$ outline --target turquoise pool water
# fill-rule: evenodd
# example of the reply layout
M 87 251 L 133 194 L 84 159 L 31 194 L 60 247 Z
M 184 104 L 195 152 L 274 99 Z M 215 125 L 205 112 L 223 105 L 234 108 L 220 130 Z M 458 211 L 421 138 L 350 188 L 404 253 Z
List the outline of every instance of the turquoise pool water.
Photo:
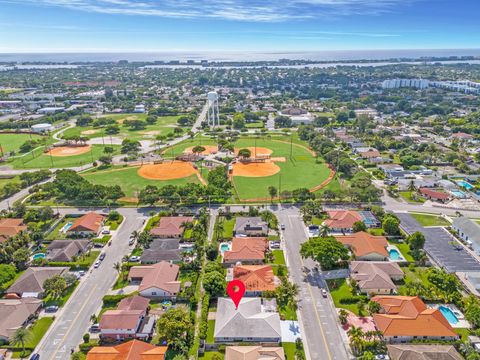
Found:
M 459 321 L 458 319 L 451 309 L 445 306 L 441 306 L 438 308 L 440 311 L 451 325 L 454 325 L 458 323 Z
M 457 190 L 453 190 L 451 191 L 454 196 L 458 198 L 465 198 L 466 196 L 464 192 Z
M 220 247 L 220 249 L 222 253 L 226 251 L 229 251 L 230 250 L 230 246 L 229 245 L 224 243 L 225 244 L 221 244 Z
M 457 184 L 462 187 L 468 190 L 470 190 L 474 188 L 475 187 L 471 184 L 463 180 L 459 180 L 461 181 L 457 181 Z
M 63 232 L 67 232 L 73 224 L 72 222 L 67 222 L 69 223 L 66 223 L 63 227 L 61 231 Z
M 392 260 L 399 260 L 401 257 L 399 251 L 395 249 L 390 249 L 389 252 L 389 258 Z
M 47 256 L 43 253 L 38 253 L 33 255 L 33 260 L 44 258 Z

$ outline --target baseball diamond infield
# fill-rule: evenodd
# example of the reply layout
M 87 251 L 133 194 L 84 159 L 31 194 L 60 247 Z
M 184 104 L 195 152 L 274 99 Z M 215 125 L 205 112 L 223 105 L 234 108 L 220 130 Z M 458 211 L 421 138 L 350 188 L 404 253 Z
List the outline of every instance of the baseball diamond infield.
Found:
M 88 145 L 84 146 L 65 146 L 55 147 L 48 151 L 47 154 L 48 155 L 60 157 L 64 157 L 71 156 L 80 155 L 91 151 L 91 145 Z
M 168 180 L 179 179 L 195 175 L 197 171 L 190 162 L 176 161 L 169 161 L 164 163 L 156 164 L 149 164 L 141 166 L 138 171 L 138 175 L 144 178 L 152 180 Z
M 198 145 L 203 147 L 206 149 L 200 154 L 204 155 L 208 155 L 213 154 L 218 152 L 218 148 L 217 146 L 207 145 Z M 189 147 L 184 150 L 185 155 L 186 154 L 191 154 L 194 152 L 192 151 L 194 147 Z
M 254 177 L 264 177 L 274 175 L 280 171 L 280 167 L 270 160 L 266 162 L 258 162 L 246 163 L 238 162 L 233 165 L 233 176 Z

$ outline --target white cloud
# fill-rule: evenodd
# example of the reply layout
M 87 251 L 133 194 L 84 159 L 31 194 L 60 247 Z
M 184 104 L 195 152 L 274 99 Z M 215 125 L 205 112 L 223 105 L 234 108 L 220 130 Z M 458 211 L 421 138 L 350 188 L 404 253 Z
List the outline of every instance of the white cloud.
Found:
M 278 22 L 295 19 L 305 19 L 355 15 L 379 15 L 393 10 L 398 6 L 418 0 L 156 0 L 25 0 L 0 0 L 0 3 L 32 4 L 43 6 L 61 7 L 76 10 L 114 15 L 151 16 L 177 18 L 206 18 L 258 22 Z

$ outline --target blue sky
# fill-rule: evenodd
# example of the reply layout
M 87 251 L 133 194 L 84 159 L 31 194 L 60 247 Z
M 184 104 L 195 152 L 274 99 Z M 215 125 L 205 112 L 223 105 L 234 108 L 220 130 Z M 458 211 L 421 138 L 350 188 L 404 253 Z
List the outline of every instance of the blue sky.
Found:
M 421 49 L 480 48 L 480 22 L 478 18 L 480 7 L 479 0 L 227 0 L 0 0 L 0 52 L 67 52 L 90 51 L 94 52 L 139 51 L 290 51 L 376 49 Z

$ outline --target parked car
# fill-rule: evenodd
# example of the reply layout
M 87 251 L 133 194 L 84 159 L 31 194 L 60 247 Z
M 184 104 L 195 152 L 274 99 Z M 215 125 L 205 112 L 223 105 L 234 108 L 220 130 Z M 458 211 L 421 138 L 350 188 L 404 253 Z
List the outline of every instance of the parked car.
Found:
M 78 271 L 79 276 L 83 276 L 87 273 L 83 270 L 79 270 L 81 271 Z
M 94 263 L 94 268 L 98 268 L 100 266 L 101 262 L 102 261 L 98 260 Z
M 90 332 L 92 333 L 96 333 L 100 332 L 100 328 L 98 323 L 94 324 L 90 327 Z
M 281 230 L 285 230 L 286 226 L 285 228 L 285 224 L 281 224 Z
M 129 245 L 131 246 L 135 243 L 135 239 L 131 238 L 129 241 Z
M 99 260 L 102 261 L 105 259 L 106 254 L 105 253 L 101 253 L 99 257 Z
M 108 229 L 103 229 L 101 233 L 101 234 L 105 235 L 109 235 L 110 234 L 110 230 Z
M 132 256 L 129 258 L 129 262 L 136 262 L 140 261 L 140 257 L 138 256 Z
M 48 313 L 54 313 L 58 311 L 59 307 L 57 306 L 51 305 L 53 306 L 49 306 L 45 308 L 45 312 Z
M 40 355 L 38 353 L 34 353 L 30 358 L 30 360 L 38 360 L 40 359 Z

